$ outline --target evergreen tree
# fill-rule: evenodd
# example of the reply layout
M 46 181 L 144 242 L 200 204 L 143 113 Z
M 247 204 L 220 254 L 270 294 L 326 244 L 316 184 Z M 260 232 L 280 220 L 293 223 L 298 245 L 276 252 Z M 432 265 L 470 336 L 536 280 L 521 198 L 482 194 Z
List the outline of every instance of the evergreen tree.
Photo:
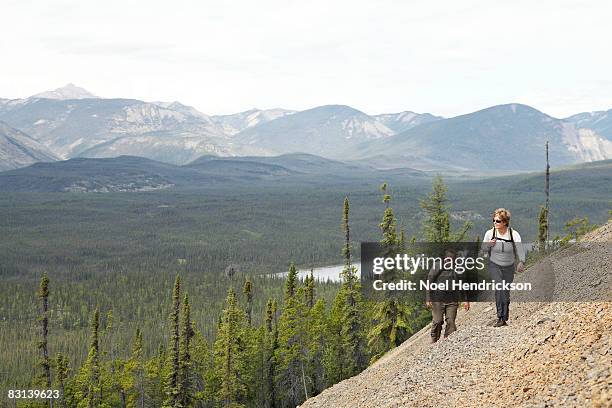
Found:
M 132 380 L 131 384 L 133 385 L 134 393 L 129 405 L 140 408 L 144 408 L 146 399 L 145 390 L 145 371 L 143 355 L 143 349 L 142 332 L 137 328 L 132 350 L 132 355 L 130 361 L 132 367 L 131 372 Z
M 167 377 L 166 354 L 163 344 L 159 344 L 155 357 L 145 363 L 145 394 L 147 398 L 149 406 L 162 406 L 165 398 L 164 386 L 166 377 Z
M 375 324 L 370 330 L 367 335 L 369 348 L 372 355 L 372 361 L 375 361 L 387 351 L 395 347 L 405 340 L 412 332 L 410 324 L 410 315 L 412 312 L 412 307 L 397 299 L 392 297 L 385 297 L 382 301 L 378 302 L 374 311 L 374 318 Z M 385 257 L 393 257 L 401 250 L 397 232 L 397 225 L 394 213 L 389 204 L 391 200 L 391 196 L 386 191 L 387 185 L 384 183 L 381 189 L 383 192 L 383 203 L 385 203 L 385 209 L 380 227 L 382 234 L 382 238 L 380 242 L 383 248 Z
M 55 389 L 58 389 L 60 393 L 60 398 L 58 402 L 59 407 L 63 408 L 67 406 L 65 397 L 66 389 L 66 385 L 69 373 L 69 362 L 67 357 L 58 352 L 54 360 L 55 376 L 54 385 Z
M 191 320 L 191 312 L 188 295 L 185 294 L 183 303 L 182 326 L 180 341 L 179 371 L 178 386 L 179 399 L 182 407 L 186 407 L 191 406 L 193 395 L 193 382 L 191 354 L 191 343 L 192 339 L 195 334 Z
M 455 241 L 462 241 L 472 225 L 470 222 L 466 222 L 461 229 L 456 233 L 451 233 L 450 222 L 450 209 L 446 195 L 448 190 L 441 176 L 437 176 L 434 180 L 432 186 L 432 190 L 428 195 L 426 199 L 420 201 L 421 208 L 425 211 L 426 215 L 423 222 L 423 236 L 426 242 L 430 242 L 441 243 Z
M 305 300 L 306 306 L 310 309 L 314 306 L 315 292 L 315 282 L 314 277 L 312 269 L 310 275 L 307 275 L 304 284 L 304 288 Z
M 361 288 L 356 268 L 352 265 L 349 216 L 350 209 L 348 197 L 344 199 L 344 204 L 342 226 L 343 230 L 344 242 L 342 254 L 344 258 L 344 268 L 341 274 L 342 280 L 341 288 L 335 298 L 330 315 L 328 326 L 329 339 L 327 343 L 326 364 L 328 372 L 328 379 L 334 383 L 357 374 L 365 368 L 368 362 L 364 328 L 365 323 L 362 309 Z M 386 194 L 386 184 L 381 188 L 385 194 L 384 201 L 387 205 L 390 196 Z M 392 213 L 391 209 L 387 208 L 387 215 Z M 387 219 L 392 225 L 395 221 Z
M 91 337 L 88 356 L 81 370 L 79 375 L 76 379 L 75 390 L 75 395 L 78 408 L 96 408 L 102 406 L 102 395 L 101 372 L 99 350 L 99 331 L 100 317 L 99 309 L 96 307 L 91 322 Z
M 344 243 L 342 253 L 345 263 L 345 269 L 349 269 L 351 266 L 351 247 L 350 232 L 349 217 L 350 207 L 348 197 L 345 197 L 343 205 L 343 210 L 342 227 L 344 235 Z M 385 187 L 386 190 L 386 184 Z
M 279 344 L 276 354 L 278 369 L 276 380 L 279 390 L 282 394 L 282 406 L 297 406 L 308 397 L 305 364 L 307 351 L 306 346 L 306 323 L 305 318 L 307 310 L 304 300 L 304 291 L 302 287 L 295 289 L 295 268 L 292 264 L 289 276 L 293 275 L 294 279 L 287 280 L 284 306 L 280 317 L 278 330 Z
M 381 186 L 381 190 L 383 193 L 383 202 L 385 205 L 385 212 L 384 210 L 382 221 L 379 226 L 383 234 L 383 238 L 381 242 L 387 252 L 392 253 L 396 253 L 398 244 L 397 235 L 397 227 L 395 217 L 392 209 L 389 204 L 391 199 L 391 195 L 387 193 L 387 183 L 385 183 Z
M 246 318 L 244 311 L 238 305 L 234 291 L 230 288 L 227 296 L 225 309 L 223 310 L 222 317 L 214 347 L 215 357 L 215 363 L 217 374 L 220 378 L 220 384 L 217 395 L 222 407 L 237 407 L 244 406 L 248 392 L 247 385 L 250 379 L 248 375 L 247 359 L 249 355 L 245 338 Z
M 40 282 L 38 294 L 41 303 L 40 306 L 41 339 L 38 346 L 41 351 L 41 359 L 42 375 L 44 383 L 47 389 L 51 389 L 51 367 L 48 349 L 48 326 L 49 318 L 48 314 L 49 280 L 46 272 L 43 272 Z M 49 398 L 49 406 L 53 407 L 53 400 Z
M 539 250 L 544 251 L 546 248 L 548 233 L 548 210 L 546 206 L 541 206 L 540 209 L 538 229 L 538 233 L 537 242 Z
M 290 298 L 294 297 L 297 285 L 297 271 L 294 263 L 292 262 L 290 265 L 285 285 L 285 301 Z
M 252 323 L 252 314 L 253 302 L 252 285 L 251 280 L 247 278 L 244 285 L 243 290 L 246 300 L 246 312 L 248 324 L 251 325 Z
M 327 382 L 325 366 L 324 362 L 326 345 L 326 331 L 327 325 L 326 306 L 324 300 L 318 299 L 309 312 L 309 316 L 307 328 L 307 336 L 308 340 L 307 371 L 310 382 L 309 387 L 311 396 L 319 394 L 322 390 L 326 388 Z
M 410 322 L 412 311 L 410 307 L 394 298 L 377 303 L 375 311 L 375 319 L 377 323 L 372 328 L 368 335 L 368 344 L 373 353 L 372 362 L 381 357 L 386 352 L 394 348 L 399 345 L 411 335 L 414 331 Z
M 173 292 L 173 305 L 170 318 L 171 332 L 169 362 L 169 368 L 166 379 L 165 388 L 165 398 L 163 408 L 178 408 L 182 407 L 179 394 L 180 348 L 180 327 L 179 323 L 180 317 L 180 278 L 177 274 L 175 281 Z
M 273 299 L 269 298 L 266 307 L 266 318 L 265 316 L 266 328 L 267 332 L 271 333 L 272 331 L 275 316 L 274 315 L 275 311 L 273 309 Z
M 200 331 L 196 331 L 193 338 L 192 355 L 192 385 L 194 393 L 193 398 L 195 407 L 206 407 L 213 406 L 215 402 L 215 395 L 218 385 L 214 372 L 215 368 L 211 348 L 207 341 Z
M 263 374 L 265 379 L 264 384 L 264 402 L 266 407 L 276 407 L 276 393 L 275 382 L 276 364 L 275 353 L 278 346 L 278 334 L 276 322 L 276 303 L 273 299 L 269 299 L 266 306 L 265 327 L 264 345 L 265 361 Z

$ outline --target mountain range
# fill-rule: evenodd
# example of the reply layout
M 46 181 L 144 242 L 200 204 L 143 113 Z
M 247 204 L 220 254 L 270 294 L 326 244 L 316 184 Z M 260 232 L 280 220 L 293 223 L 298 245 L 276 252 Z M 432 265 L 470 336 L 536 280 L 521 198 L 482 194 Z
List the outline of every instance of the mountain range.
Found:
M 64 87 L 34 95 L 24 99 L 0 99 L 0 120 L 4 123 L 0 140 L 1 170 L 23 167 L 37 161 L 63 160 L 80 157 L 103 158 L 125 155 L 138 156 L 181 166 L 207 155 L 223 157 L 254 156 L 274 156 L 292 153 L 308 153 L 340 161 L 360 163 L 379 168 L 411 168 L 423 170 L 504 173 L 541 169 L 544 144 L 549 140 L 552 166 L 559 166 L 612 158 L 612 111 L 579 113 L 564 119 L 557 119 L 528 106 L 519 104 L 500 105 L 452 118 L 444 118 L 427 113 L 420 114 L 409 111 L 391 114 L 369 115 L 346 105 L 326 105 L 298 112 L 280 108 L 265 110 L 254 109 L 234 114 L 210 116 L 180 102 L 149 102 L 132 99 L 100 98 L 82 88 L 69 84 Z

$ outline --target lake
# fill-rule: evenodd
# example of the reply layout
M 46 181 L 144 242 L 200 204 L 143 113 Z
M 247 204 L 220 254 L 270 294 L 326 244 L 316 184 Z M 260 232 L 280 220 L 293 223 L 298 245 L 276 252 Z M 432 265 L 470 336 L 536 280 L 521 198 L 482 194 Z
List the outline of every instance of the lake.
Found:
M 311 273 L 311 269 L 315 280 L 325 282 L 329 281 L 332 282 L 341 282 L 340 274 L 345 266 L 343 265 L 333 265 L 329 266 L 315 268 L 298 269 L 298 279 L 303 280 Z M 360 262 L 357 262 L 353 264 L 357 271 L 357 276 L 360 276 Z M 284 277 L 289 273 L 287 272 L 281 272 L 276 275 Z

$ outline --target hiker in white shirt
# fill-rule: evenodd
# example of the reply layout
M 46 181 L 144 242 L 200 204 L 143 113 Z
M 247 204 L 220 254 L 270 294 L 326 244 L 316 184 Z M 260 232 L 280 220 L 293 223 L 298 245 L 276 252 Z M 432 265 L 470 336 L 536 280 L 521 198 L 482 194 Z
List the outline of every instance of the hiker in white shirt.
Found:
M 524 271 L 525 253 L 520 234 L 515 230 L 510 227 L 510 221 L 511 213 L 502 207 L 493 212 L 493 228 L 489 230 L 485 233 L 482 246 L 483 250 L 489 254 L 489 272 L 492 280 L 496 282 L 501 282 L 512 283 L 514 278 L 515 269 L 519 272 Z M 495 295 L 498 321 L 493 325 L 496 327 L 506 326 L 509 318 L 509 311 L 510 295 L 509 290 L 496 290 Z M 515 263 L 518 257 L 518 264 Z

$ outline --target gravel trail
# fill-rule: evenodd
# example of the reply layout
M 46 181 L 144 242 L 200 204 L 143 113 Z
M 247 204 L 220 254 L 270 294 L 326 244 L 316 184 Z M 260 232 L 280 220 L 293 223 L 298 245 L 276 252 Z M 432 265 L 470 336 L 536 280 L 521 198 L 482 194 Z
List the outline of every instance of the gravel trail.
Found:
M 564 302 L 511 302 L 510 320 L 507 327 L 494 328 L 495 304 L 476 302 L 468 313 L 460 309 L 457 320 L 457 332 L 433 345 L 429 344 L 429 325 L 360 374 L 337 384 L 305 402 L 301 407 L 515 407 L 612 407 L 612 301 L 612 223 L 608 223 L 584 238 L 582 242 L 554 254 L 547 260 L 553 263 L 555 274 L 555 298 Z M 537 273 L 537 265 L 527 270 L 524 274 Z

